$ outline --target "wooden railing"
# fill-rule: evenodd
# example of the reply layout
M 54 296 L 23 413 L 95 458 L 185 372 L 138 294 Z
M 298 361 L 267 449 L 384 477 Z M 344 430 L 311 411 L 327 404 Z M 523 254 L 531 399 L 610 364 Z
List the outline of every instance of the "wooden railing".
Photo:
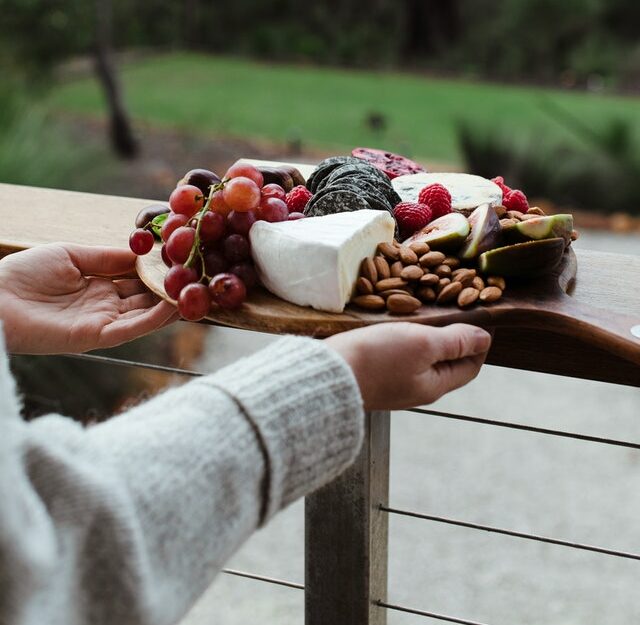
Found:
M 306 625 L 384 625 L 389 610 L 400 611 L 452 623 L 483 625 L 470 620 L 393 603 L 387 599 L 388 519 L 392 514 L 556 545 L 625 559 L 640 560 L 640 554 L 577 542 L 397 508 L 389 503 L 389 412 L 367 414 L 367 433 L 361 453 L 355 464 L 336 480 L 307 498 L 305 509 L 305 584 L 232 570 L 228 573 L 305 590 Z M 125 247 L 135 214 L 148 201 L 4 185 L 0 185 L 0 255 L 47 242 L 61 241 Z M 567 337 L 538 330 L 498 328 L 488 362 L 500 366 L 640 387 L 640 368 L 617 355 Z M 578 276 L 572 296 L 592 305 L 640 317 L 640 257 L 600 253 L 577 249 Z M 436 418 L 476 423 L 491 427 L 508 428 L 543 435 L 640 450 L 640 443 L 477 417 L 422 409 L 416 411 Z M 106 357 L 107 362 L 118 365 L 152 367 L 187 376 L 200 372 L 143 363 L 133 363 Z M 105 360 L 104 356 L 88 354 L 73 357 L 91 360 Z

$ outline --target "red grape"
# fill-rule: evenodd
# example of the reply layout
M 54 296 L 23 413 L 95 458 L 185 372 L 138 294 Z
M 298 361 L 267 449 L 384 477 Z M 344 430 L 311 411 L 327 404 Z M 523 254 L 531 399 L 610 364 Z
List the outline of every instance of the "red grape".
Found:
M 138 228 L 132 232 L 129 238 L 129 245 L 131 250 L 137 255 L 144 255 L 150 252 L 153 247 L 154 241 L 154 236 L 150 231 L 140 228 Z
M 240 307 L 246 298 L 246 287 L 239 277 L 230 273 L 223 273 L 214 276 L 209 285 L 209 291 L 214 302 L 218 304 L 221 308 L 230 309 L 234 309 Z
M 170 258 L 168 256 L 166 250 L 166 245 L 162 245 L 161 252 L 161 256 L 163 261 L 167 267 L 171 267 L 173 263 L 172 262 Z
M 195 240 L 196 232 L 193 228 L 184 226 L 176 228 L 169 238 L 166 243 L 166 249 L 168 257 L 175 263 L 182 264 L 187 260 L 191 252 Z
M 164 287 L 165 291 L 170 298 L 177 300 L 180 293 L 185 286 L 198 280 L 198 276 L 195 269 L 179 264 L 171 267 L 167 272 L 164 279 Z
M 226 227 L 226 220 L 224 216 L 210 211 L 208 211 L 201 217 L 200 228 L 200 240 L 204 242 L 211 242 L 219 240 L 224 234 Z
M 229 270 L 229 272 L 239 277 L 242 281 L 248 290 L 254 287 L 258 284 L 258 277 L 254 266 L 248 261 L 233 265 Z
M 225 203 L 235 211 L 242 212 L 252 211 L 258 207 L 261 198 L 260 191 L 260 187 L 252 180 L 246 177 L 241 176 L 233 178 L 226 183 L 223 192 L 223 198 Z
M 236 264 L 250 258 L 250 245 L 248 240 L 245 236 L 238 234 L 231 234 L 222 241 L 222 251 L 227 261 L 231 264 Z
M 269 222 L 276 222 L 285 221 L 288 219 L 289 215 L 288 207 L 284 201 L 280 199 L 272 197 L 267 197 L 261 201 L 259 211 L 260 217 Z
M 232 209 L 225 203 L 222 190 L 218 190 L 212 195 L 211 200 L 210 206 L 211 210 L 224 216 L 228 215 Z
M 250 178 L 260 189 L 264 184 L 264 178 L 262 173 L 255 167 L 249 164 L 245 164 L 237 162 L 229 168 L 224 177 L 230 179 L 241 177 Z
M 204 264 L 204 268 L 206 275 L 212 277 L 227 270 L 228 264 L 221 252 L 217 250 L 209 250 L 203 254 Z
M 286 197 L 286 193 L 283 188 L 279 185 L 275 183 L 269 183 L 271 184 L 264 185 L 261 190 L 261 196 L 263 200 L 267 197 L 275 197 L 284 201 Z
M 161 228 L 161 236 L 162 240 L 166 242 L 175 229 L 182 226 L 186 225 L 188 221 L 188 217 L 180 214 L 170 213 Z
M 227 218 L 228 225 L 231 232 L 247 236 L 252 225 L 257 220 L 254 212 L 238 212 L 232 211 Z
M 209 292 L 206 286 L 200 283 L 191 283 L 184 287 L 180 293 L 178 299 L 178 309 L 182 318 L 191 321 L 198 321 L 205 317 L 209 311 L 211 304 L 211 300 Z
M 197 187 L 193 185 L 180 185 L 174 189 L 169 198 L 169 203 L 174 213 L 181 214 L 191 217 L 204 205 L 205 200 L 202 191 Z
M 303 219 L 306 217 L 304 213 L 298 212 L 293 212 L 289 214 L 288 219 L 288 220 L 292 221 L 296 220 Z

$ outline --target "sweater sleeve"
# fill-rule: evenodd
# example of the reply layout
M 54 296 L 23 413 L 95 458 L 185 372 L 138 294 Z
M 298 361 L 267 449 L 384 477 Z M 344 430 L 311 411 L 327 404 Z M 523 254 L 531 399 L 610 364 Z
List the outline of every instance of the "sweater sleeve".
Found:
M 320 341 L 289 337 L 216 373 L 168 391 L 120 416 L 88 429 L 56 414 L 26 423 L 19 418 L 19 406 L 0 334 L 0 612 L 0 623 L 8 625 L 74 624 L 165 625 L 182 617 L 234 551 L 262 523 L 285 505 L 334 478 L 355 459 L 363 436 L 363 409 L 358 387 L 347 363 Z

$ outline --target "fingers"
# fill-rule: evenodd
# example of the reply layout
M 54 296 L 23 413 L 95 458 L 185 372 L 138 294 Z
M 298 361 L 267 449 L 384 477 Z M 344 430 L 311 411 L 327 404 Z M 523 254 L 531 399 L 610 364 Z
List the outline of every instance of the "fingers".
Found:
M 111 247 L 97 246 L 84 246 L 72 244 L 64 244 L 64 248 L 67 252 L 75 266 L 79 269 L 82 274 L 88 276 L 113 276 L 134 273 L 135 269 L 136 255 L 129 250 Z
M 424 337 L 431 362 L 436 363 L 446 361 L 452 361 L 487 353 L 491 343 L 491 335 L 486 331 L 478 327 L 464 324 L 453 324 L 442 328 L 429 328 Z
M 100 334 L 99 341 L 101 348 L 112 347 L 137 338 L 167 325 L 177 320 L 179 316 L 175 307 L 167 302 L 161 301 L 152 307 L 145 310 L 134 310 L 120 317 L 105 327 Z
M 122 279 L 118 280 L 114 280 L 113 283 L 119 296 L 123 299 L 132 295 L 148 292 L 148 287 L 139 279 Z
M 478 355 L 467 357 L 453 361 L 445 361 L 434 364 L 431 374 L 425 377 L 425 383 L 429 385 L 432 393 L 435 391 L 436 397 L 432 398 L 432 401 L 453 390 L 460 388 L 468 383 L 477 376 L 486 358 L 486 352 Z
M 146 309 L 150 308 L 159 302 L 160 298 L 153 293 L 148 292 L 132 295 L 128 297 L 120 300 L 120 312 L 124 313 L 141 309 Z

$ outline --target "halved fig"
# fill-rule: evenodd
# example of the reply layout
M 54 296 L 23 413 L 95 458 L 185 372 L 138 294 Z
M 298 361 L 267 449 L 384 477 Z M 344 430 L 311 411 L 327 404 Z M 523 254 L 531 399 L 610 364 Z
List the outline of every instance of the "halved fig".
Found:
M 391 179 L 402 175 L 406 175 L 418 173 L 427 171 L 423 167 L 411 160 L 403 156 L 390 152 L 372 148 L 364 148 L 360 147 L 352 149 L 352 155 L 370 163 L 382 171 Z
M 402 243 L 405 245 L 409 245 L 415 242 L 426 242 L 432 250 L 451 252 L 458 250 L 465 241 L 470 231 L 470 227 L 468 219 L 459 213 L 451 213 L 434 220 Z
M 503 230 L 504 237 L 507 242 L 519 242 L 531 240 L 540 240 L 561 237 L 565 240 L 565 245 L 571 241 L 571 234 L 573 230 L 573 217 L 569 214 L 558 214 L 551 216 L 545 216 L 533 217 L 524 221 L 507 226 Z
M 471 229 L 471 231 L 458 255 L 461 259 L 468 260 L 475 258 L 482 253 L 496 247 L 500 244 L 501 234 L 501 226 L 499 220 L 493 207 L 488 204 L 483 204 L 474 210 L 471 214 L 468 219 Z
M 532 277 L 552 272 L 560 264 L 565 247 L 564 238 L 556 238 L 525 242 L 493 249 L 485 252 L 479 256 L 479 270 L 486 274 L 497 275 L 507 277 Z

